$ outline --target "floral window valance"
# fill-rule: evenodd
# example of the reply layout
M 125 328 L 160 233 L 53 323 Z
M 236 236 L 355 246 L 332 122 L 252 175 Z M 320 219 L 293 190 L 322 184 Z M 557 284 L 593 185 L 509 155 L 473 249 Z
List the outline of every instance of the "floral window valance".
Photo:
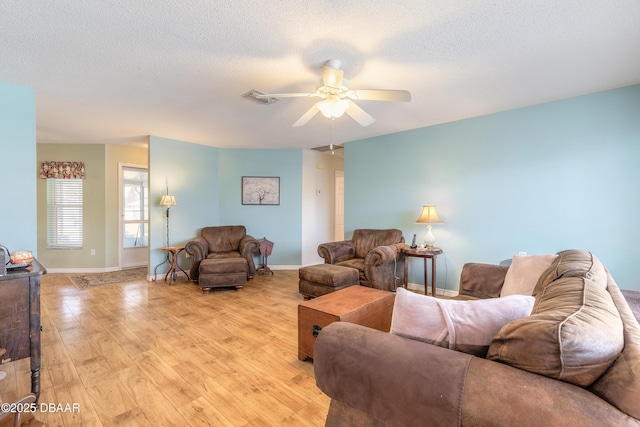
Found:
M 45 179 L 49 178 L 58 179 L 85 179 L 85 169 L 84 162 L 68 162 L 46 161 L 41 164 L 39 177 Z

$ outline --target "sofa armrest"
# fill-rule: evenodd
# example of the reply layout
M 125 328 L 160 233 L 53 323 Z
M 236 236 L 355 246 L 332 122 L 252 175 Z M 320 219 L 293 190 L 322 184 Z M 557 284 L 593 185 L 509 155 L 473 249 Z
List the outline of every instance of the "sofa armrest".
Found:
M 317 249 L 319 256 L 323 258 L 326 264 L 334 264 L 354 258 L 355 252 L 353 241 L 349 240 L 332 242 L 320 244 Z
M 314 371 L 318 387 L 331 398 L 359 411 L 364 412 L 385 425 L 396 426 L 424 426 L 427 419 L 429 425 L 476 426 L 559 426 L 594 425 L 637 426 L 639 422 L 588 390 L 578 386 L 482 358 L 345 322 L 335 322 L 322 329 L 316 341 L 314 349 Z
M 246 259 L 248 264 L 248 276 L 251 277 L 255 275 L 256 269 L 253 254 L 259 251 L 259 241 L 250 235 L 246 235 L 239 241 L 239 251 L 242 257 Z
M 404 244 L 403 243 L 389 245 L 379 246 L 369 251 L 364 261 L 364 275 L 374 288 L 393 291 L 399 286 L 403 286 L 404 276 L 404 254 L 400 251 Z
M 463 266 L 460 281 L 459 294 L 480 298 L 495 298 L 499 297 L 504 281 L 508 267 L 493 264 L 475 263 L 468 263 Z
M 189 255 L 193 257 L 189 276 L 192 281 L 197 281 L 199 276 L 198 271 L 199 265 L 201 261 L 207 257 L 208 253 L 208 242 L 201 236 L 199 236 L 186 243 L 185 250 Z
M 200 261 L 206 257 L 208 253 L 208 243 L 203 237 L 199 236 L 186 243 L 185 248 L 186 252 L 191 255 L 194 259 L 194 261 Z
M 249 235 L 245 235 L 239 242 L 239 250 L 240 254 L 244 257 L 250 256 L 255 253 L 259 251 L 259 241 L 253 237 Z
M 462 425 L 526 426 L 552 426 L 563 427 L 586 426 L 639 426 L 640 422 L 619 410 L 587 389 L 562 381 L 529 372 L 504 364 L 481 358 L 474 357 L 469 365 L 462 404 Z
M 336 322 L 322 329 L 314 346 L 314 369 L 317 385 L 328 396 L 359 410 L 367 412 L 377 419 L 390 425 L 423 425 L 427 419 L 430 425 L 458 425 L 465 378 L 469 363 L 473 356 L 453 351 L 346 322 Z

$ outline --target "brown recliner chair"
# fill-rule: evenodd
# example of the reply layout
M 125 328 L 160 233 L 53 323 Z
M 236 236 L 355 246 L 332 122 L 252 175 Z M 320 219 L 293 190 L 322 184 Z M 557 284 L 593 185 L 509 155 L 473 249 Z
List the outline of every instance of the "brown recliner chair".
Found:
M 392 291 L 403 285 L 404 275 L 404 254 L 400 251 L 404 244 L 404 238 L 401 230 L 395 229 L 378 230 L 374 229 L 356 229 L 351 240 L 325 243 L 318 246 L 318 254 L 325 260 L 325 264 L 331 264 L 358 269 L 360 285 L 380 289 Z
M 207 291 L 214 287 L 233 287 L 240 288 L 255 275 L 256 269 L 252 255 L 260 249 L 258 240 L 247 234 L 244 226 L 236 225 L 234 226 L 222 226 L 206 227 L 201 230 L 201 235 L 190 241 L 185 246 L 185 251 L 193 257 L 190 273 L 191 280 L 197 282 L 203 291 Z

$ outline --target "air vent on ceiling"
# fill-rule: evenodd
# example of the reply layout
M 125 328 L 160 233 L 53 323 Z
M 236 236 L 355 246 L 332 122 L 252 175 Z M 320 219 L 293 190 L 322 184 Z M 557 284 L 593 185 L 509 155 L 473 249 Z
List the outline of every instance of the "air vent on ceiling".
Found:
M 312 148 L 312 150 L 314 150 L 322 152 L 334 151 L 338 150 L 342 150 L 344 147 L 340 145 L 334 144 L 333 143 L 333 148 L 331 145 L 323 146 Z
M 264 95 L 265 93 L 259 91 L 254 89 L 253 89 L 248 92 L 242 95 L 243 97 L 254 101 L 263 104 L 271 104 L 276 102 L 280 100 L 279 98 L 270 97 L 266 98 L 257 98 L 256 95 Z

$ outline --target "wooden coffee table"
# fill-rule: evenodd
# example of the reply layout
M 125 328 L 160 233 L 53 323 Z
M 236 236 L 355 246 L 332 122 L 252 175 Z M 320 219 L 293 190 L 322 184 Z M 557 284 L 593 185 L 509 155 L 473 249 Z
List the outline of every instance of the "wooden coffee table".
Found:
M 298 307 L 298 360 L 312 359 L 316 337 L 322 328 L 336 321 L 343 321 L 361 325 L 386 332 L 390 331 L 391 319 L 395 297 L 395 293 L 356 285 L 300 303 Z

